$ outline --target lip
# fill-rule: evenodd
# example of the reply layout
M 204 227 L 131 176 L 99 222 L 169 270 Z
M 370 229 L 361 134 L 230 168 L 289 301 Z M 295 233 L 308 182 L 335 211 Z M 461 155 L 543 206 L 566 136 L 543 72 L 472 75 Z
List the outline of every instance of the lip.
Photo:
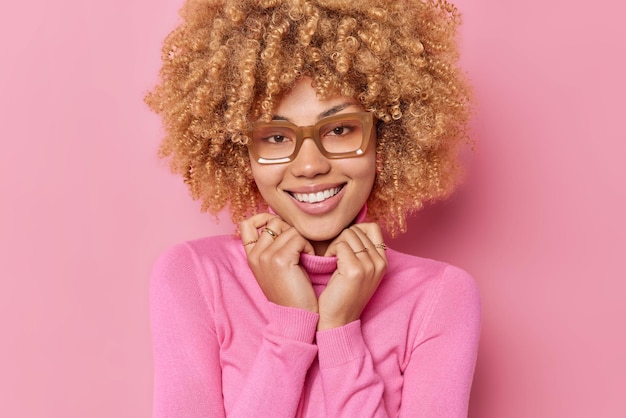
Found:
M 337 207 L 345 193 L 346 187 L 346 183 L 340 183 L 338 184 L 318 185 L 301 187 L 294 189 L 284 190 L 289 196 L 294 204 L 303 212 L 310 215 L 322 215 L 331 211 Z M 316 193 L 331 189 L 340 187 L 340 190 L 334 195 L 320 202 L 311 203 L 309 202 L 301 202 L 294 197 L 293 193 L 303 194 Z

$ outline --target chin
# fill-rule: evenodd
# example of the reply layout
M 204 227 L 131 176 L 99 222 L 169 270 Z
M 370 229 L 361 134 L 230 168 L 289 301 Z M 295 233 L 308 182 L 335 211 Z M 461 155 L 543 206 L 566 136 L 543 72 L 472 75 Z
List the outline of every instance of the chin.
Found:
M 306 239 L 311 242 L 324 242 L 331 241 L 339 235 L 343 229 L 339 229 L 335 228 L 327 230 L 323 230 L 311 228 L 308 228 L 304 230 L 296 228 L 301 235 Z

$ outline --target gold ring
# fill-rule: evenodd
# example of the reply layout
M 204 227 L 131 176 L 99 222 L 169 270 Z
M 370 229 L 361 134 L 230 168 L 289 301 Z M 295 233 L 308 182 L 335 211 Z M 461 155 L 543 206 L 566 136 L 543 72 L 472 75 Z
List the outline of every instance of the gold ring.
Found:
M 368 249 L 364 247 L 364 248 L 358 251 L 354 252 L 354 254 L 358 254 L 360 253 L 367 252 L 368 250 Z
M 259 241 L 256 239 L 254 240 L 248 241 L 244 243 L 243 242 L 243 246 L 247 246 L 255 243 Z
M 386 245 L 384 242 L 380 242 L 382 243 L 377 244 L 376 243 L 374 247 L 378 249 L 381 249 L 386 251 L 387 250 L 387 246 Z
M 263 230 L 263 232 L 267 232 L 274 240 L 279 236 L 279 234 L 269 228 L 265 227 Z

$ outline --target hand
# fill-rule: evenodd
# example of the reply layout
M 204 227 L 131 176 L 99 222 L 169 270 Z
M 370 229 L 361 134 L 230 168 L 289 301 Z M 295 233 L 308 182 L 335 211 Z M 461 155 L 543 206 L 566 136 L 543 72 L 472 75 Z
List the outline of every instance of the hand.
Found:
M 386 271 L 387 261 L 384 248 L 375 247 L 374 243 L 379 244 L 383 242 L 380 228 L 375 223 L 360 223 L 346 229 L 330 244 L 325 255 L 330 256 L 337 255 L 337 269 L 333 274 L 325 290 L 321 293 L 318 303 L 320 318 L 318 325 L 318 331 L 342 326 L 359 319 L 364 308 L 378 287 L 380 282 Z
M 318 305 L 316 296 L 309 278 L 299 263 L 301 253 L 315 254 L 311 244 L 305 239 L 292 227 L 276 216 L 268 213 L 255 215 L 240 223 L 241 236 L 247 256 L 248 263 L 260 287 L 269 301 L 279 305 L 304 309 L 314 312 L 318 312 Z

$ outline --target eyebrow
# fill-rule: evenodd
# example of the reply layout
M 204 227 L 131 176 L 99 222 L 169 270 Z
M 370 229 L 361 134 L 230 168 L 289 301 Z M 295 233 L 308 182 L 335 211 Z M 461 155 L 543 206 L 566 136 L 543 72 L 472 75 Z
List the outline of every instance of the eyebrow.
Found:
M 344 102 L 346 103 L 339 104 L 328 109 L 318 115 L 317 118 L 318 122 L 321 119 L 334 115 L 347 108 L 356 104 L 352 102 Z M 274 115 L 271 120 L 280 120 L 289 121 L 289 118 L 279 115 Z

